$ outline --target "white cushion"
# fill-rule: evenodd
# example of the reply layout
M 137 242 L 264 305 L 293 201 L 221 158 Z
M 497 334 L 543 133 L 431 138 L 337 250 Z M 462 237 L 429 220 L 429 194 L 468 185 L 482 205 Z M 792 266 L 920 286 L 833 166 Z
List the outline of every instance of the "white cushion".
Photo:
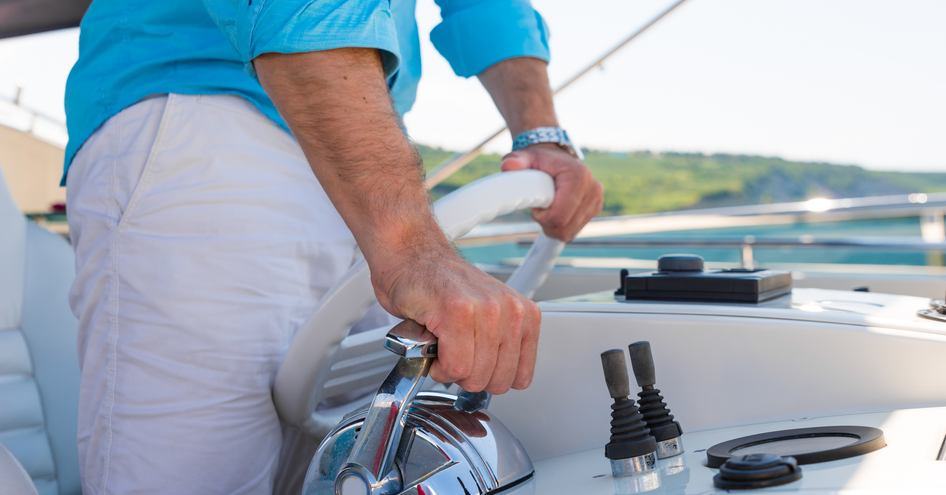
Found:
M 0 234 L 0 291 L 0 330 L 18 328 L 20 324 L 23 299 L 23 286 L 24 282 L 26 235 L 26 220 L 15 204 L 9 192 L 2 174 L 0 172 Z
M 7 495 L 37 495 L 37 492 L 30 478 L 24 469 L 17 461 L 7 449 L 0 445 L 0 493 Z
M 30 492 L 45 495 L 80 494 L 76 445 L 76 420 L 78 396 L 77 324 L 68 306 L 68 292 L 74 276 L 74 259 L 71 248 L 64 239 L 26 220 L 13 201 L 0 173 L 0 445 L 7 456 L 18 461 L 17 466 L 31 477 Z M 0 494 L 19 493 L 4 485 L 5 479 L 0 473 Z M 13 473 L 8 462 L 3 473 Z

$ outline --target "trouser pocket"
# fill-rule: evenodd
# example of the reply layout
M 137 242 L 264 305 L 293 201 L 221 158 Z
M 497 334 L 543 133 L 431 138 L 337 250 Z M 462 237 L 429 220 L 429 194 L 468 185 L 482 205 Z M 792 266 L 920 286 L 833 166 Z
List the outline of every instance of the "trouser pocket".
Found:
M 67 207 L 73 244 L 78 246 L 83 228 L 91 217 L 114 226 L 120 223 L 133 207 L 148 182 L 160 148 L 160 139 L 171 118 L 174 95 L 149 98 L 135 104 L 112 117 L 83 144 L 69 168 L 67 179 Z

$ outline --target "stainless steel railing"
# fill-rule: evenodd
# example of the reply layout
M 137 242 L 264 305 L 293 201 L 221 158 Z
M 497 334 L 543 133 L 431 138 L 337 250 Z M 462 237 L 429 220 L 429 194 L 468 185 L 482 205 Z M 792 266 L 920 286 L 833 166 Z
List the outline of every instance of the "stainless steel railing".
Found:
M 928 242 L 921 239 L 885 238 L 818 239 L 807 235 L 794 238 L 759 238 L 750 235 L 736 238 L 696 239 L 664 238 L 625 239 L 579 239 L 572 242 L 569 246 L 588 248 L 636 248 L 659 247 L 694 247 L 733 248 L 739 250 L 741 266 L 745 268 L 753 268 L 755 259 L 754 248 L 846 248 L 894 251 L 916 251 L 939 255 L 946 252 L 946 242 Z M 519 245 L 528 246 L 532 242 L 520 240 Z
M 922 242 L 946 242 L 944 219 L 946 211 L 946 193 L 914 193 L 856 198 L 832 199 L 819 198 L 798 202 L 675 211 L 673 212 L 596 218 L 591 221 L 579 235 L 581 239 L 636 234 L 647 234 L 676 231 L 778 225 L 801 223 L 817 223 L 905 217 L 918 217 Z M 539 233 L 540 227 L 532 222 L 496 223 L 477 227 L 460 241 L 464 245 L 471 245 L 530 240 Z

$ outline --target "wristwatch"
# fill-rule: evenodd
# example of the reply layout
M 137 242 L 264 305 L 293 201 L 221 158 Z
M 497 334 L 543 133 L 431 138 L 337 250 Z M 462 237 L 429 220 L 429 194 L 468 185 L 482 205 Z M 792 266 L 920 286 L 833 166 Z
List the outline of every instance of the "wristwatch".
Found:
M 559 127 L 540 127 L 525 131 L 517 135 L 513 140 L 513 151 L 520 150 L 535 144 L 549 143 L 557 145 L 575 157 L 583 160 L 581 150 L 574 146 L 566 131 Z

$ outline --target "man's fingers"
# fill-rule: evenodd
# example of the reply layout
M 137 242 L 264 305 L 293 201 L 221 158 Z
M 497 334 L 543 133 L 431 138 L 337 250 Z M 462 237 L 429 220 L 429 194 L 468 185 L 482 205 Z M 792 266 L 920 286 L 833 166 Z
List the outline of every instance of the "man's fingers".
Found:
M 452 381 L 443 370 L 444 368 L 442 362 L 439 358 L 433 362 L 429 371 L 429 375 L 431 379 L 439 383 L 447 383 L 445 384 L 453 383 Z
M 475 347 L 473 353 L 472 369 L 468 376 L 456 381 L 466 391 L 477 392 L 484 390 L 488 385 L 497 361 L 500 338 L 502 315 L 501 301 L 497 294 L 479 302 L 475 319 Z
M 573 239 L 588 221 L 600 212 L 600 201 L 603 191 L 599 182 L 593 178 L 588 169 L 584 167 L 539 164 L 536 168 L 545 169 L 554 175 L 556 186 L 556 193 L 552 203 L 545 210 L 533 211 L 533 218 L 542 225 L 544 230 L 547 235 L 567 242 Z M 565 168 L 556 168 L 560 166 Z
M 527 309 L 526 304 L 532 304 L 519 297 L 510 299 L 503 311 L 501 327 L 500 345 L 496 365 L 486 390 L 495 394 L 501 394 L 507 392 L 516 377 L 518 367 L 522 327 Z
M 429 373 L 432 379 L 440 383 L 447 383 L 460 382 L 467 379 L 472 373 L 475 353 L 472 335 L 468 335 L 466 331 L 462 331 L 445 339 L 438 338 L 438 357 L 432 364 Z
M 438 357 L 431 366 L 430 375 L 434 380 L 442 383 L 451 382 L 458 382 L 469 377 L 473 369 L 473 363 L 475 354 L 474 341 L 476 307 L 471 300 L 457 297 L 449 300 L 445 304 L 445 314 L 448 315 L 441 326 L 429 329 L 438 337 Z
M 577 236 L 585 225 L 600 212 L 600 200 L 601 190 L 600 185 L 596 180 L 592 179 L 591 184 L 584 188 L 584 195 L 574 207 L 574 212 L 567 222 L 566 233 L 570 240 Z
M 504 156 L 501 165 L 501 170 L 505 172 L 517 170 L 522 170 L 532 168 L 533 160 L 531 155 L 527 153 L 517 152 L 514 151 Z
M 583 225 L 588 223 L 592 219 L 602 212 L 604 203 L 604 198 L 603 194 L 604 192 L 602 184 L 598 181 L 594 180 L 591 194 L 592 196 L 590 203 L 591 208 L 587 215 Z
M 501 167 L 503 171 L 519 170 L 529 168 L 540 170 L 549 174 L 555 180 L 556 194 L 551 204 L 545 209 L 533 209 L 533 218 L 542 225 L 544 232 L 551 237 L 565 241 L 571 241 L 584 224 L 599 211 L 595 205 L 597 201 L 591 194 L 600 194 L 600 186 L 591 175 L 589 170 L 583 166 L 578 166 L 572 157 L 564 158 L 558 154 L 552 159 L 538 159 L 548 155 L 538 155 L 533 152 L 517 151 L 505 156 Z
M 575 214 L 579 211 L 583 193 L 577 182 L 576 177 L 563 174 L 556 178 L 556 186 L 555 197 L 550 205 L 544 210 L 534 214 L 534 218 L 542 225 L 545 232 L 552 237 L 565 241 L 570 241 L 573 233 L 569 231 L 569 222 Z
M 541 314 L 537 305 L 531 302 L 525 307 L 520 343 L 518 363 L 516 375 L 511 387 L 518 389 L 525 389 L 531 384 L 533 377 L 537 356 L 538 343 L 541 321 Z
M 561 232 L 563 241 L 571 242 L 587 221 L 589 212 L 591 208 L 593 199 L 590 191 L 586 188 L 577 188 L 567 207 L 563 211 L 565 219 L 562 221 Z

